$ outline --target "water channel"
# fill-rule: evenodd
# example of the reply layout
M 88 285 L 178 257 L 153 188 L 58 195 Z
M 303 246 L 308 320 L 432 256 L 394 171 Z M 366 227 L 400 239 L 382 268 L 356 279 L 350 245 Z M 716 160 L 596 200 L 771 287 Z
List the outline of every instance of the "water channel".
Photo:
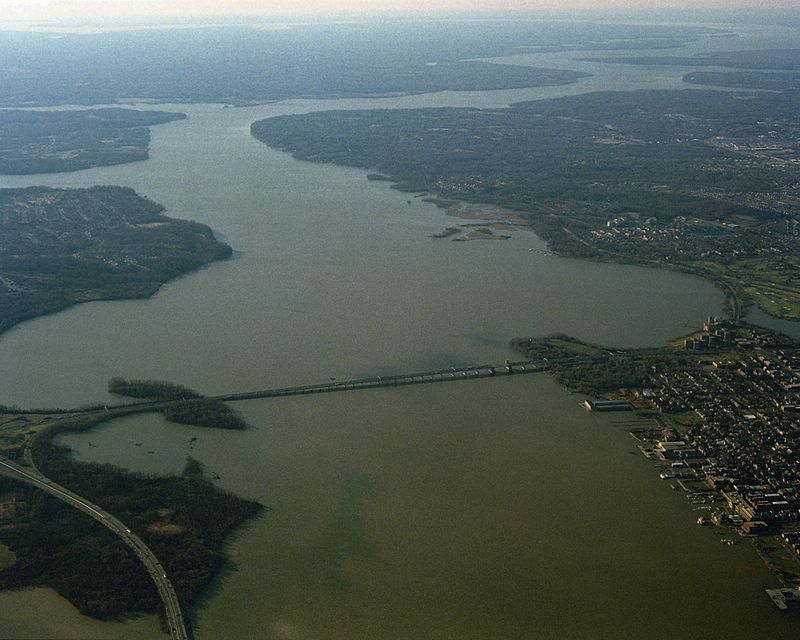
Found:
M 179 472 L 188 454 L 202 461 L 223 487 L 273 508 L 237 533 L 229 546 L 231 565 L 198 608 L 196 638 L 342 639 L 641 638 L 643 633 L 660 638 L 790 637 L 800 630 L 797 620 L 777 612 L 762 591 L 774 582 L 749 545 L 723 546 L 715 533 L 695 526 L 696 514 L 638 453 L 621 418 L 588 414 L 577 406 L 582 398 L 565 391 L 546 375 L 238 403 L 252 428 L 243 432 L 220 432 L 170 424 L 155 416 L 135 416 L 65 439 L 79 459 L 108 462 L 142 472 Z M 620 346 L 656 345 L 696 327 L 706 315 L 721 313 L 723 295 L 704 280 L 666 271 L 577 261 L 548 255 L 535 235 L 519 230 L 507 241 L 452 242 L 428 237 L 457 222 L 432 205 L 365 178 L 365 171 L 299 162 L 250 138 L 249 123 L 273 115 L 334 108 L 490 106 L 602 88 L 678 87 L 684 69 L 571 63 L 572 54 L 521 56 L 516 62 L 591 70 L 596 76 L 567 87 L 479 93 L 447 93 L 377 100 L 290 101 L 244 109 L 226 109 L 219 105 L 163 105 L 158 108 L 186 112 L 190 118 L 154 128 L 150 161 L 65 174 L 0 178 L 0 186 L 121 184 L 164 204 L 169 215 L 203 221 L 236 250 L 234 258 L 172 281 L 149 300 L 91 303 L 25 323 L 0 338 L 1 401 L 25 406 L 72 405 L 108 399 L 105 384 L 112 375 L 172 380 L 211 394 L 506 359 L 509 338 L 561 331 L 595 342 Z M 87 620 L 51 590 L 0 593 L 0 638 L 153 638 L 159 633 L 154 615 L 111 624 Z M 693 47 L 732 48 L 709 40 Z

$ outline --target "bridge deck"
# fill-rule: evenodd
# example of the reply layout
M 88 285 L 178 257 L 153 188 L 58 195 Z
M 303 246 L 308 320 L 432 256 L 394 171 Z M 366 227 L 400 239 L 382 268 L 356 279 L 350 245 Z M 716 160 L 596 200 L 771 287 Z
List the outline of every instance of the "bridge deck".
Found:
M 378 376 L 310 385 L 297 386 L 215 396 L 217 400 L 228 401 L 349 391 L 374 388 L 423 384 L 537 373 L 550 370 L 554 364 L 566 364 L 565 358 L 554 362 L 544 359 L 511 362 L 495 365 L 483 365 L 460 367 L 386 376 Z

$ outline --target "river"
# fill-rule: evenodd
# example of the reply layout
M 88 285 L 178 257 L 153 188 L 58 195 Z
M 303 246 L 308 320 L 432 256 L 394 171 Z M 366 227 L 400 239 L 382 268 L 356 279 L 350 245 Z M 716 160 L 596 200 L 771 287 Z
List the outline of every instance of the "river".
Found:
M 133 416 L 63 440 L 81 460 L 109 462 L 141 472 L 178 472 L 190 454 L 219 476 L 219 486 L 274 508 L 239 531 L 229 545 L 231 565 L 197 609 L 196 637 L 300 639 L 521 638 L 641 638 L 644 631 L 657 638 L 789 637 L 800 631 L 797 620 L 778 613 L 762 591 L 774 582 L 749 545 L 723 546 L 714 532 L 695 526 L 696 514 L 638 453 L 622 418 L 589 414 L 578 407 L 581 397 L 568 393 L 546 375 L 237 403 L 252 428 L 242 432 L 222 432 L 169 424 L 156 416 Z M 151 300 L 89 303 L 21 325 L 0 338 L 1 401 L 25 406 L 73 405 L 110 399 L 104 387 L 112 375 L 172 380 L 211 394 L 506 359 L 510 337 L 560 332 L 615 346 L 656 345 L 696 328 L 708 314 L 720 314 L 724 296 L 704 280 L 667 271 L 578 261 L 548 255 L 534 234 L 517 230 L 508 241 L 453 242 L 428 237 L 457 222 L 432 205 L 365 178 L 367 171 L 298 162 L 250 138 L 248 125 L 259 118 L 321 109 L 436 106 L 490 106 L 597 89 L 679 86 L 683 69 L 575 63 L 565 54 L 519 57 L 518 62 L 584 69 L 589 64 L 596 76 L 565 87 L 477 93 L 444 93 L 378 100 L 290 101 L 244 109 L 226 109 L 219 105 L 163 105 L 158 108 L 186 112 L 190 118 L 153 128 L 150 161 L 64 174 L 0 178 L 0 186 L 124 184 L 166 206 L 168 214 L 204 222 L 235 249 L 234 257 L 166 284 Z M 0 638 L 153 638 L 158 632 L 154 615 L 111 624 L 87 620 L 49 589 L 0 594 Z M 730 48 L 736 42 L 705 39 L 702 47 Z

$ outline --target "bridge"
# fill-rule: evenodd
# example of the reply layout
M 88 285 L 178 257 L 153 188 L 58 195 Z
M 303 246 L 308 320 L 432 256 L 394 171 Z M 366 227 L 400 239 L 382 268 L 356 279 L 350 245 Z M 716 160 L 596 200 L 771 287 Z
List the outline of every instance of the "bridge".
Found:
M 37 415 L 58 419 L 78 415 L 84 416 L 105 415 L 109 418 L 121 417 L 129 414 L 159 411 L 180 402 L 210 400 L 218 400 L 224 402 L 362 390 L 374 388 L 391 387 L 493 378 L 547 372 L 558 366 L 603 362 L 612 357 L 625 358 L 627 355 L 604 352 L 598 355 L 588 356 L 580 355 L 550 359 L 546 358 L 516 361 L 507 360 L 501 364 L 489 364 L 452 367 L 428 371 L 375 376 L 314 384 L 178 399 L 163 399 L 141 400 L 119 404 L 104 404 L 72 409 L 36 410 Z M 8 413 L 25 414 L 31 412 L 16 410 Z
M 602 361 L 613 356 L 609 352 L 595 356 L 575 356 L 552 359 L 543 358 L 536 360 L 508 361 L 494 365 L 489 364 L 457 367 L 403 374 L 376 376 L 324 383 L 210 396 L 196 400 L 211 399 L 222 401 L 235 401 L 363 390 L 367 389 L 472 380 L 546 372 L 557 366 Z M 0 456 L 0 474 L 17 479 L 44 491 L 92 517 L 120 537 L 135 553 L 147 569 L 156 586 L 163 603 L 169 632 L 173 640 L 188 640 L 189 636 L 176 592 L 162 565 L 141 539 L 111 514 L 65 487 L 58 485 L 37 470 L 33 459 L 29 440 L 25 449 L 25 467 Z M 111 418 L 137 413 L 158 411 L 184 400 L 169 400 L 160 399 L 140 401 L 117 405 L 103 405 L 87 408 L 38 413 L 56 424 L 77 415 L 85 416 L 100 415 Z M 20 419 L 5 424 L 3 430 L 28 426 L 28 422 Z
M 317 384 L 270 389 L 265 390 L 212 396 L 207 398 L 223 401 L 233 401 L 360 390 L 373 388 L 390 387 L 458 381 L 546 372 L 557 366 L 602 361 L 608 359 L 608 354 L 590 357 L 580 356 L 552 359 L 543 358 L 535 360 L 507 361 L 501 364 L 474 365 L 463 367 L 454 367 L 429 371 L 392 375 L 376 376 Z

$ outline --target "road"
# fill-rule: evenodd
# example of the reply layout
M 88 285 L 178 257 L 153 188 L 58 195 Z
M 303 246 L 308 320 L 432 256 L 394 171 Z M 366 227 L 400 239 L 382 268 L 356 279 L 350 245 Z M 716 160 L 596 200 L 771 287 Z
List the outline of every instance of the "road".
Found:
M 29 484 L 47 493 L 92 517 L 121 538 L 136 554 L 147 570 L 154 582 L 165 608 L 165 614 L 171 637 L 175 640 L 189 640 L 180 604 L 173 586 L 160 562 L 146 544 L 124 524 L 112 515 L 88 500 L 53 482 L 34 469 L 24 468 L 4 457 L 0 457 L 0 473 L 6 476 Z

